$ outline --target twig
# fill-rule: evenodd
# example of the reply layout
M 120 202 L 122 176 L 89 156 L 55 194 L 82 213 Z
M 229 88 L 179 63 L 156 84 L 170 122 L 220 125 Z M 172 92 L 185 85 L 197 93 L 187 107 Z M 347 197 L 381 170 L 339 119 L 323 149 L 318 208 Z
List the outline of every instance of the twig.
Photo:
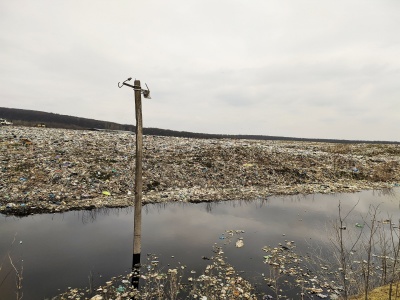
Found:
M 23 297 L 23 293 L 21 292 L 22 288 L 23 270 L 23 266 L 21 262 L 21 269 L 19 272 L 18 270 L 15 266 L 11 257 L 9 253 L 8 254 L 8 255 L 10 262 L 16 273 L 17 278 L 16 281 L 17 293 L 16 291 L 17 296 L 16 300 L 21 300 Z

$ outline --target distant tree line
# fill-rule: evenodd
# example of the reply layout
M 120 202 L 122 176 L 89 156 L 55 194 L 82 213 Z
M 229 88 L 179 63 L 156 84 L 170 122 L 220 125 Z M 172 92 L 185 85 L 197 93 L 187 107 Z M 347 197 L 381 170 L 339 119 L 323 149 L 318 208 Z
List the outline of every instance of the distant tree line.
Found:
M 134 126 L 130 125 L 123 125 L 111 122 L 107 122 L 98 120 L 90 119 L 58 114 L 31 110 L 8 108 L 0 107 L 0 118 L 4 118 L 12 121 L 14 125 L 35 126 L 38 124 L 43 124 L 47 127 L 54 128 L 79 129 L 89 129 L 93 128 L 115 130 L 134 130 Z
M 36 126 L 42 124 L 49 128 L 60 128 L 82 130 L 108 130 L 135 131 L 135 125 L 120 124 L 112 122 L 83 118 L 39 111 L 0 107 L 0 117 L 12 121 L 14 125 L 27 126 Z M 256 135 L 231 135 L 215 134 L 197 133 L 155 128 L 144 128 L 142 132 L 146 135 L 167 136 L 206 139 L 224 139 L 222 138 L 237 139 L 266 140 L 304 141 L 339 143 L 373 143 L 400 144 L 400 142 L 348 140 L 299 138 L 274 136 Z

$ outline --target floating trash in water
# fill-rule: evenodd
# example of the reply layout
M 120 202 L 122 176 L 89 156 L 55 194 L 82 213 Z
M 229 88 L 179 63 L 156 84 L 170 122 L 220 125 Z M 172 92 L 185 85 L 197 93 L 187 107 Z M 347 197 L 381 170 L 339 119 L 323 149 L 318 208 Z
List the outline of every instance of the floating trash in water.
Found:
M 236 241 L 236 245 L 234 245 L 238 248 L 240 248 L 244 246 L 244 243 L 242 238 L 240 238 L 240 239 Z

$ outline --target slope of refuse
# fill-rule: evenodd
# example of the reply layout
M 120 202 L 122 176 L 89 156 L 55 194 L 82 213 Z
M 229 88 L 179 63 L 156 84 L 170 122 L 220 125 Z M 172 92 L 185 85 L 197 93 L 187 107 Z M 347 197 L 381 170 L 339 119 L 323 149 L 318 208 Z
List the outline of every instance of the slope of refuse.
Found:
M 400 145 L 388 144 L 336 144 L 311 142 L 267 141 L 223 139 L 194 139 L 170 137 L 144 136 L 143 163 L 143 203 L 176 201 L 191 202 L 265 198 L 271 195 L 351 192 L 367 189 L 379 189 L 400 186 Z M 135 164 L 135 134 L 128 132 L 91 131 L 22 127 L 0 127 L 0 213 L 17 215 L 108 207 L 123 207 L 133 205 Z

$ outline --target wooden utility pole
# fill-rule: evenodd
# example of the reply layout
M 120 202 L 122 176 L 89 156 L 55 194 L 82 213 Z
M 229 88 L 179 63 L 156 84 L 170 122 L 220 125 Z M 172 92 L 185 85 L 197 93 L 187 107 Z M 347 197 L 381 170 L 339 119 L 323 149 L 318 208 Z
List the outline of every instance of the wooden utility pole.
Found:
M 141 243 L 141 236 L 142 194 L 142 161 L 143 153 L 142 149 L 143 145 L 143 132 L 142 115 L 141 92 L 140 80 L 134 80 L 135 100 L 136 122 L 136 160 L 135 183 L 135 191 L 134 214 L 134 229 L 133 252 L 133 261 L 140 263 Z
M 145 98 L 150 99 L 150 92 L 146 83 L 147 90 L 141 88 L 140 81 L 135 79 L 134 85 L 128 84 L 127 81 L 129 81 L 133 78 L 129 78 L 122 83 L 123 84 L 118 83 L 118 87 L 120 88 L 124 85 L 134 89 L 135 97 L 136 127 L 136 157 L 135 162 L 136 166 L 135 171 L 135 190 L 134 213 L 134 228 L 133 247 L 132 268 L 133 274 L 132 279 L 132 283 L 135 288 L 139 289 L 141 248 L 141 237 L 142 205 L 142 178 L 143 136 L 142 111 L 141 96 L 142 92 Z
M 132 269 L 133 273 L 132 280 L 132 284 L 134 288 L 139 289 L 140 272 L 141 248 L 141 233 L 142 211 L 142 159 L 143 153 L 142 149 L 143 143 L 143 137 L 142 130 L 143 126 L 142 121 L 142 111 L 141 94 L 142 92 L 139 79 L 134 81 L 135 101 L 136 123 L 136 154 L 135 165 L 136 163 L 135 172 L 135 190 L 134 213 L 134 229 L 133 246 Z

